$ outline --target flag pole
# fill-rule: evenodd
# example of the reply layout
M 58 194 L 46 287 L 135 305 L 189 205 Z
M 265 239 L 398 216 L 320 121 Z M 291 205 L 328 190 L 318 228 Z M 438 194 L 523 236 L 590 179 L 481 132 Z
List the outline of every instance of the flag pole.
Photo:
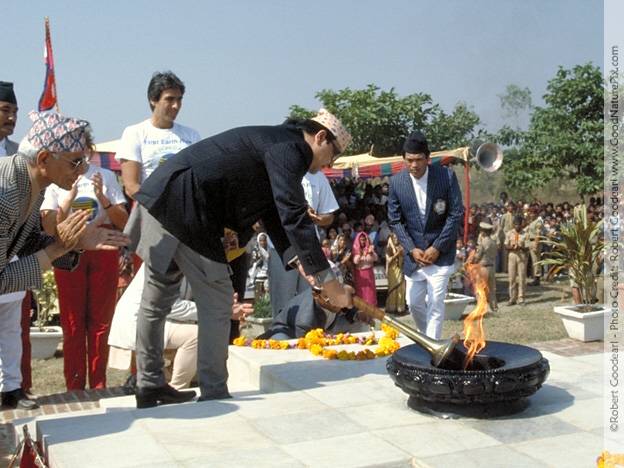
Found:
M 54 109 L 58 112 L 60 111 L 57 96 L 54 63 L 49 20 L 49 17 L 44 17 L 45 32 L 44 61 L 46 67 L 46 71 L 43 90 L 38 105 L 38 111 L 43 112 Z
M 52 44 L 51 40 L 51 36 L 49 22 L 49 18 L 47 15 L 45 18 L 46 42 L 46 44 L 49 45 L 50 60 L 53 64 Z M 58 102 L 58 97 L 56 85 L 56 75 L 54 69 L 54 79 L 52 84 L 53 86 L 53 92 L 56 99 L 55 106 L 57 113 L 60 113 L 60 108 Z

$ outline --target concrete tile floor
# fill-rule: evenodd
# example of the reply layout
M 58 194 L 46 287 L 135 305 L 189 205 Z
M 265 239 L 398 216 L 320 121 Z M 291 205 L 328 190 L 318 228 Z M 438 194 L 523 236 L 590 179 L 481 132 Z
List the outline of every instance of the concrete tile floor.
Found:
M 282 466 L 449 467 L 491 466 L 495 467 L 592 466 L 602 447 L 600 373 L 597 367 L 603 360 L 600 354 L 588 354 L 580 358 L 560 356 L 552 346 L 545 354 L 551 361 L 552 375 L 541 390 L 531 398 L 529 408 L 517 415 L 486 420 L 474 419 L 443 420 L 407 409 L 407 396 L 385 375 L 385 359 L 363 362 L 322 361 L 303 351 L 285 360 L 293 351 L 263 355 L 260 366 L 246 348 L 231 348 L 232 369 L 244 369 L 230 374 L 233 399 L 135 410 L 133 397 L 118 397 L 100 401 L 101 408 L 87 412 L 42 417 L 36 424 L 38 433 L 44 436 L 51 467 L 202 466 Z M 278 388 L 289 390 L 276 393 L 264 393 Z

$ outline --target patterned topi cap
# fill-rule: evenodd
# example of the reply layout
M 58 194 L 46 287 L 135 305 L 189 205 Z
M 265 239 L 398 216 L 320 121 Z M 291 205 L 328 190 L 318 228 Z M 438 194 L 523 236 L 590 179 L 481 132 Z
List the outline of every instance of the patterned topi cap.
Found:
M 338 118 L 322 107 L 316 116 L 311 119 L 319 123 L 328 129 L 332 133 L 336 140 L 336 142 L 341 153 L 344 152 L 352 140 L 352 137 L 348 131 Z
M 89 123 L 86 121 L 63 116 L 54 112 L 41 112 L 31 111 L 28 115 L 32 122 L 32 126 L 24 138 L 35 148 L 39 151 L 43 149 L 54 152 L 79 152 L 89 149 Z

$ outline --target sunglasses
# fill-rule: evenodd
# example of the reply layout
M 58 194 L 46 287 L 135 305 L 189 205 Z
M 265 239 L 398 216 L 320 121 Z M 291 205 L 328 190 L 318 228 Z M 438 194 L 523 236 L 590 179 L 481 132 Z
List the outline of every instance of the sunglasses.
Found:
M 79 170 L 82 166 L 86 166 L 89 162 L 90 158 L 89 156 L 83 155 L 82 157 L 70 160 L 63 158 L 57 153 L 52 153 L 53 158 L 58 160 L 62 160 L 68 163 L 71 167 L 73 171 Z

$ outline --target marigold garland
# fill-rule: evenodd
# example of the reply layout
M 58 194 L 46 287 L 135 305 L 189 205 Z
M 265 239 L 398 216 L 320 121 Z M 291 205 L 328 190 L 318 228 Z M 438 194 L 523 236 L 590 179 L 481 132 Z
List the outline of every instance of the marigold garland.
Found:
M 313 355 L 322 357 L 326 359 L 349 360 L 367 360 L 390 355 L 400 348 L 400 344 L 396 341 L 399 331 L 383 323 L 381 327 L 384 334 L 378 341 L 373 332 L 365 337 L 357 337 L 349 333 L 340 333 L 336 335 L 327 334 L 321 329 L 315 329 L 308 332 L 303 338 L 299 338 L 295 344 L 287 341 L 268 339 L 270 340 L 252 340 L 242 336 L 237 338 L 232 342 L 236 346 L 249 346 L 256 349 L 272 349 L 276 350 L 297 349 L 308 349 Z M 344 350 L 327 349 L 328 346 L 345 345 L 358 344 L 369 346 L 377 344 L 377 348 L 373 350 L 367 348 L 356 352 Z

